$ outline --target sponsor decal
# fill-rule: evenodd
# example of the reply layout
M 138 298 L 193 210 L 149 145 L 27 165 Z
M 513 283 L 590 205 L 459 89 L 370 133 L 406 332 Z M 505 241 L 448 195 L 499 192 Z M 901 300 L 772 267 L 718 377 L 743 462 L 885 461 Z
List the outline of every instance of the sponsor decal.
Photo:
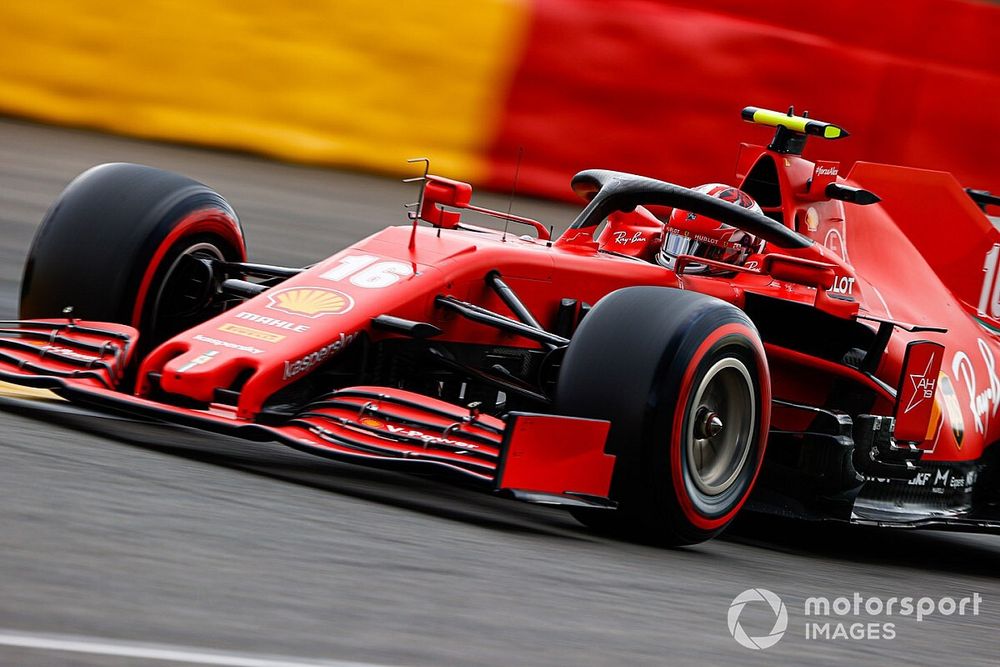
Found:
M 284 361 L 283 379 L 288 380 L 320 364 L 332 355 L 342 350 L 357 338 L 359 334 L 357 332 L 349 334 L 340 333 L 338 339 L 298 359 Z
M 83 354 L 71 349 L 59 346 L 51 345 L 44 345 L 40 347 L 40 352 L 43 356 L 45 352 L 51 352 L 85 362 L 89 363 L 93 363 L 101 360 L 101 357 Z
M 237 318 L 272 327 L 298 333 L 303 333 L 309 331 L 310 325 L 299 324 L 273 317 L 265 316 L 246 311 L 240 311 L 234 316 Z M 283 335 L 280 339 L 284 339 Z
M 978 337 L 977 342 L 980 354 L 986 368 L 988 385 L 980 390 L 980 386 L 975 369 L 968 355 L 963 351 L 956 352 L 953 358 L 952 373 L 964 384 L 968 398 L 968 406 L 972 415 L 975 428 L 978 433 L 985 434 L 991 419 L 997 412 L 1000 407 L 1000 378 L 997 374 L 995 357 L 987 342 Z
M 930 341 L 912 341 L 907 346 L 903 361 L 903 369 L 897 389 L 894 435 L 895 439 L 920 444 L 936 437 L 940 426 L 940 410 L 935 398 L 940 370 L 944 354 L 944 345 Z
M 824 239 L 824 246 L 832 251 L 837 255 L 847 261 L 850 261 L 844 236 L 838 229 L 829 229 Z
M 347 255 L 336 260 L 337 265 L 320 274 L 320 278 L 334 282 L 339 282 L 346 279 L 355 286 L 367 289 L 378 289 L 388 287 L 395 284 L 401 279 L 414 275 L 414 268 L 413 264 L 396 261 L 379 261 L 378 257 L 370 255 Z
M 273 292 L 269 291 L 265 293 L 270 302 L 267 307 L 280 312 L 314 319 L 328 315 L 337 315 L 345 313 L 353 308 L 354 302 L 351 296 L 340 291 L 327 288 L 315 287 L 294 287 Z
M 965 426 L 960 403 L 952 382 L 950 377 L 942 371 L 939 375 L 938 388 L 939 386 L 938 396 L 943 404 L 948 417 L 949 424 L 958 446 L 961 447 L 964 438 Z
M 198 356 L 180 368 L 177 372 L 185 372 L 190 370 L 193 368 L 210 363 L 219 353 L 218 351 L 212 350 Z
M 853 290 L 856 278 L 847 276 L 836 276 L 833 285 L 828 291 L 828 292 L 853 296 Z
M 964 493 L 971 493 L 977 477 L 975 470 L 964 472 L 947 468 L 938 468 L 930 470 L 918 472 L 914 478 L 905 483 L 909 486 L 928 488 L 933 493 L 942 495 L 946 491 L 960 491 Z M 883 483 L 891 481 L 879 479 Z
M 258 329 L 229 323 L 219 326 L 217 330 L 252 339 L 275 343 L 285 340 L 286 336 Z M 308 331 L 308 326 L 300 325 L 305 327 Z
M 615 243 L 622 245 L 628 245 L 634 243 L 642 242 L 646 240 L 641 232 L 635 232 L 630 238 L 627 231 L 618 231 L 613 233 Z
M 837 176 L 839 171 L 839 166 L 826 167 L 817 165 L 816 170 L 816 174 L 820 176 Z
M 983 266 L 984 278 L 978 308 L 978 315 L 1000 320 L 1000 280 L 998 280 L 998 263 L 1000 263 L 1000 244 L 994 244 L 990 250 L 986 253 Z
M 817 231 L 819 224 L 819 216 L 817 210 L 813 207 L 809 207 L 806 212 L 805 219 L 805 223 L 808 231 L 813 232 Z
M 478 449 L 478 445 L 456 440 L 446 437 L 432 434 L 428 434 L 416 429 L 408 427 L 404 427 L 386 423 L 378 419 L 366 416 L 359 419 L 359 423 L 363 425 L 383 430 L 388 434 L 421 440 L 428 444 L 437 444 L 450 446 L 463 449 Z
M 231 342 L 199 334 L 198 334 L 193 337 L 194 340 L 212 345 L 249 353 L 254 355 L 263 353 L 265 351 L 258 348 L 250 346 Z
M 922 467 L 911 480 L 904 481 L 887 478 L 865 476 L 866 482 L 871 483 L 892 485 L 897 486 L 902 485 L 924 489 L 933 494 L 942 495 L 948 493 L 971 493 L 979 476 L 975 468 L 939 467 Z
M 479 447 L 474 444 L 468 443 L 437 435 L 427 434 L 415 429 L 386 424 L 385 429 L 388 433 L 418 439 L 430 444 L 443 444 L 465 449 L 475 449 Z
M 932 354 L 925 369 L 922 372 L 909 374 L 908 378 L 913 390 L 913 392 L 904 410 L 904 414 L 908 413 L 919 406 L 926 401 L 933 399 L 937 383 L 937 379 L 927 377 L 934 363 L 934 354 Z
M 742 243 L 724 241 L 702 233 L 693 233 L 688 230 L 683 230 L 667 226 L 666 230 L 669 234 L 673 234 L 687 238 L 691 238 L 699 242 L 708 244 L 719 247 L 724 247 L 738 250 L 746 248 Z

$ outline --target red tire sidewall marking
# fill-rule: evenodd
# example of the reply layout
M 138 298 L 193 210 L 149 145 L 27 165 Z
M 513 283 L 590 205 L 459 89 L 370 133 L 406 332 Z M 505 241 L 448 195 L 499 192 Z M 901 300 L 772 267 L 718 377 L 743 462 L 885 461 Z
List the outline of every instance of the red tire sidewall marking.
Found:
M 164 258 L 174 244 L 184 237 L 202 234 L 217 234 L 245 257 L 245 251 L 243 239 L 239 233 L 236 221 L 222 210 L 215 208 L 211 208 L 192 212 L 182 218 L 158 246 L 141 280 L 134 304 L 131 322 L 132 327 L 140 328 L 143 308 L 153 280 Z
M 753 487 L 760 470 L 766 444 L 771 404 L 771 391 L 764 350 L 755 331 L 746 325 L 739 323 L 729 323 L 713 331 L 697 348 L 683 376 L 678 396 L 684 402 L 678 402 L 673 421 L 669 456 L 674 490 L 680 507 L 686 519 L 698 529 L 709 531 L 717 530 L 730 521 L 740 510 Z M 756 355 L 756 370 L 760 391 L 761 408 L 758 417 L 758 444 L 754 473 L 746 489 L 734 508 L 719 517 L 708 517 L 699 512 L 689 496 L 683 473 L 683 452 L 681 446 L 688 401 L 695 373 L 700 362 L 719 341 L 730 335 L 737 335 L 750 344 Z

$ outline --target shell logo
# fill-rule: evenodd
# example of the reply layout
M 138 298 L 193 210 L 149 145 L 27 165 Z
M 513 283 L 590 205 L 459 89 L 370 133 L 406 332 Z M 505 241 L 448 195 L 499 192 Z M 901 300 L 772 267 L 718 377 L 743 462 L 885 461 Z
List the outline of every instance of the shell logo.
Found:
M 268 308 L 286 313 L 315 319 L 325 315 L 335 315 L 347 312 L 354 306 L 354 301 L 351 296 L 340 291 L 327 288 L 315 287 L 305 287 L 301 288 L 287 288 L 273 293 L 269 292 L 265 293 L 270 301 Z
M 818 230 L 820 220 L 817 210 L 813 207 L 809 207 L 806 213 L 805 222 L 808 231 L 813 232 Z
M 370 417 L 362 417 L 359 421 L 360 424 L 371 427 L 380 428 L 384 428 L 385 424 L 380 420 Z

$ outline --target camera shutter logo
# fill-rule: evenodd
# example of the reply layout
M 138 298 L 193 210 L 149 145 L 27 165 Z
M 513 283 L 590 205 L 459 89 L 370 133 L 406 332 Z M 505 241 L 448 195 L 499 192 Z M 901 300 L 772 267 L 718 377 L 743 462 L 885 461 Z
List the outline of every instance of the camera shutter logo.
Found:
M 742 646 L 755 650 L 767 649 L 778 643 L 787 629 L 788 623 L 788 615 L 786 607 L 778 595 L 766 589 L 755 588 L 742 591 L 732 602 L 727 616 L 729 630 L 734 639 Z M 761 636 L 749 636 L 740 622 L 740 617 L 747 603 L 765 602 L 774 613 L 775 619 L 773 626 L 768 634 Z

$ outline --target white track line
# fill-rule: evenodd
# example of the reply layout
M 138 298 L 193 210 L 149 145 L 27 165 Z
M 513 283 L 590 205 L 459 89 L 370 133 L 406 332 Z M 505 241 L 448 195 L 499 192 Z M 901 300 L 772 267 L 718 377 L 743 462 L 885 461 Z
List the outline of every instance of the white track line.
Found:
M 325 661 L 291 657 L 228 653 L 191 647 L 159 644 L 135 643 L 97 637 L 18 632 L 14 630 L 0 629 L 0 646 L 89 654 L 94 655 L 136 658 L 153 661 L 167 661 L 200 665 L 211 665 L 227 667 L 389 667 L 384 665 L 339 660 Z

